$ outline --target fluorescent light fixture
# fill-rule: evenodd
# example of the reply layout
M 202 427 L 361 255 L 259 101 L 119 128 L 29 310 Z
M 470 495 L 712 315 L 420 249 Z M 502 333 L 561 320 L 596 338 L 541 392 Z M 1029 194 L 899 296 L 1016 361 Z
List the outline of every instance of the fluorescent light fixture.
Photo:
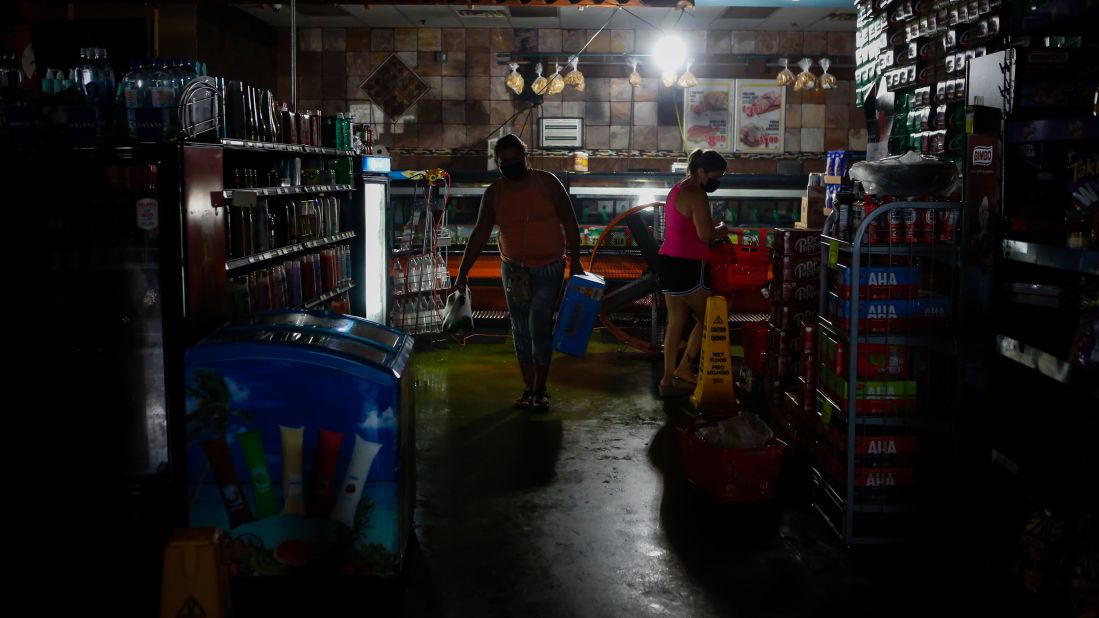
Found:
M 664 71 L 674 71 L 680 68 L 686 62 L 687 54 L 686 45 L 680 37 L 668 34 L 663 36 L 656 41 L 653 51 L 655 60 L 659 67 Z

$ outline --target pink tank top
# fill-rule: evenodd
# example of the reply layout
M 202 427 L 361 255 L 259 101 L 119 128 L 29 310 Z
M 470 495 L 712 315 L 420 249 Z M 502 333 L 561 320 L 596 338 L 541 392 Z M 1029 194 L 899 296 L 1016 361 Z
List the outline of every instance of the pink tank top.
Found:
M 706 261 L 710 254 L 710 249 L 699 237 L 692 218 L 681 214 L 676 207 L 677 198 L 681 190 L 681 185 L 677 184 L 669 193 L 664 207 L 665 213 L 665 238 L 658 253 L 678 258 L 701 260 Z

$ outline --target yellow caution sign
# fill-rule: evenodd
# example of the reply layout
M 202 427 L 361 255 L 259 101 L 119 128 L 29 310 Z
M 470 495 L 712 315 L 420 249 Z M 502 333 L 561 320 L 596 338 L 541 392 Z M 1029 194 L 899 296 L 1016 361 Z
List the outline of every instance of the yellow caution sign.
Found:
M 232 614 L 228 575 L 220 554 L 221 532 L 213 528 L 191 528 L 176 530 L 165 548 L 160 618 L 228 618 Z
M 690 399 L 697 410 L 708 410 L 719 409 L 732 411 L 737 408 L 734 390 L 734 384 L 729 343 L 728 312 L 725 296 L 710 296 L 707 300 L 703 327 L 701 353 L 701 363 L 697 385 Z

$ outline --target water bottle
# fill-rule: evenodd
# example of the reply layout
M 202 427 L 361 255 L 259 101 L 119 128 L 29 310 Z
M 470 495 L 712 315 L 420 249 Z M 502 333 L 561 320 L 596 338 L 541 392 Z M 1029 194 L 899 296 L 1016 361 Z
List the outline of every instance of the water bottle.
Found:
M 136 109 L 148 106 L 147 95 L 147 80 L 141 65 L 135 61 L 130 62 L 130 71 L 124 75 L 122 87 L 127 116 L 127 122 L 131 137 L 137 138 L 137 128 Z
M 162 139 L 166 139 L 175 134 L 175 116 L 174 112 L 175 92 L 173 76 L 165 68 L 162 60 L 158 59 L 153 63 L 149 76 L 149 84 L 148 91 L 149 107 L 161 109 L 160 117 L 162 125 Z

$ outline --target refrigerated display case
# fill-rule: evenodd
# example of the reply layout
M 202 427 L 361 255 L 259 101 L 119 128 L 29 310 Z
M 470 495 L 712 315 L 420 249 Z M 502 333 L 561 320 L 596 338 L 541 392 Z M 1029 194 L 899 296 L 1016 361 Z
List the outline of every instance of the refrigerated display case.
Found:
M 65 471 L 43 460 L 43 477 L 74 479 L 63 492 L 51 487 L 36 503 L 48 511 L 76 513 L 86 533 L 78 544 L 88 557 L 112 556 L 112 580 L 103 581 L 97 596 L 123 615 L 151 615 L 156 612 L 161 552 L 171 530 L 186 523 L 177 426 L 184 410 L 183 358 L 184 346 L 224 319 L 224 278 L 209 277 L 225 266 L 220 250 L 222 222 L 210 199 L 222 186 L 221 148 L 199 145 L 182 147 L 2 149 L 2 165 L 11 180 L 5 187 L 5 203 L 21 206 L 10 210 L 14 247 L 30 286 L 18 288 L 26 303 L 33 303 L 39 324 L 28 348 L 37 377 L 54 383 L 32 416 L 38 432 L 49 423 L 52 459 Z M 82 580 L 101 582 L 95 574 L 84 574 Z
M 556 174 L 571 197 L 581 231 L 581 253 L 586 268 L 590 262 L 594 243 L 614 218 L 639 205 L 661 202 L 683 175 L 668 173 L 602 174 L 562 172 Z M 729 174 L 723 180 L 723 186 L 710 196 L 715 218 L 730 223 L 734 242 L 759 242 L 761 230 L 778 226 L 790 226 L 798 218 L 806 181 L 805 176 L 753 175 Z M 485 189 L 500 177 L 496 172 L 452 173 L 446 205 L 446 227 L 451 239 L 446 251 L 449 276 L 456 275 L 465 245 L 473 228 Z M 499 252 L 495 247 L 495 233 L 469 274 L 477 328 L 506 328 L 506 304 L 500 284 Z M 649 267 L 628 225 L 609 230 L 592 269 L 607 279 L 608 292 L 641 277 Z M 390 242 L 394 243 L 414 212 L 422 209 L 424 185 L 413 181 L 394 180 L 389 224 Z M 641 301 L 621 319 L 635 330 L 640 329 L 645 339 L 660 339 L 659 327 L 653 328 L 652 301 Z M 656 208 L 639 213 L 639 229 L 649 230 L 659 243 L 662 236 L 662 210 Z

